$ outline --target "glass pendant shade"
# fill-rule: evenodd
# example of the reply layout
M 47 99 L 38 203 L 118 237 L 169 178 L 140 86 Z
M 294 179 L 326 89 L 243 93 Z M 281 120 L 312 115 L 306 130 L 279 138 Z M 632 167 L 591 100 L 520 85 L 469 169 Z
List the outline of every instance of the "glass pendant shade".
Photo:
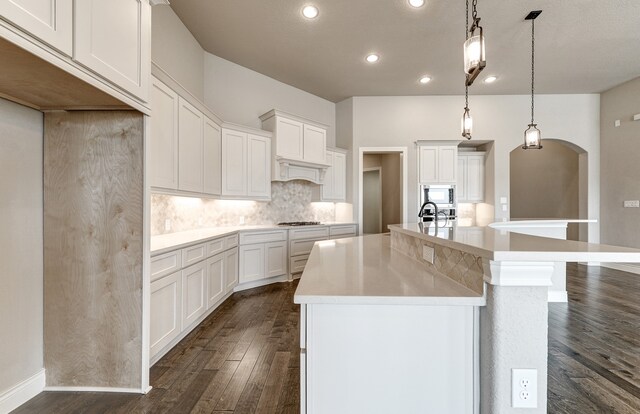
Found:
M 471 139 L 472 135 L 473 120 L 472 118 L 468 107 L 465 107 L 465 109 L 462 118 L 461 124 L 462 136 L 466 138 L 467 139 Z
M 537 124 L 528 124 L 529 128 L 524 132 L 524 142 L 523 149 L 542 149 L 541 140 L 541 134 L 540 130 L 536 128 Z
M 464 44 L 464 58 L 465 74 L 471 74 L 475 70 L 481 66 L 481 62 L 485 64 L 485 51 L 484 38 L 482 35 L 478 34 L 467 39 Z

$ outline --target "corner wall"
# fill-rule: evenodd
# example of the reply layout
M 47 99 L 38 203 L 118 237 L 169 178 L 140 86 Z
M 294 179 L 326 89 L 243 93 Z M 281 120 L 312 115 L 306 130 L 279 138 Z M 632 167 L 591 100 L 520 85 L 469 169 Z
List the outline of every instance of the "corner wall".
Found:
M 42 169 L 43 145 L 43 118 L 40 112 L 0 99 L 0 212 L 0 250 L 4 256 L 0 263 L 0 333 L 0 413 L 5 407 L 5 392 L 43 370 L 43 192 Z
M 640 200 L 640 170 L 638 166 L 640 159 L 640 149 L 638 145 L 640 137 L 640 121 L 633 121 L 633 115 L 640 113 L 640 77 L 601 93 L 601 200 L 600 207 L 604 213 L 601 218 L 602 238 L 603 243 L 636 248 L 640 248 L 640 208 L 623 208 L 624 200 Z M 620 120 L 620 127 L 614 127 L 615 120 Z

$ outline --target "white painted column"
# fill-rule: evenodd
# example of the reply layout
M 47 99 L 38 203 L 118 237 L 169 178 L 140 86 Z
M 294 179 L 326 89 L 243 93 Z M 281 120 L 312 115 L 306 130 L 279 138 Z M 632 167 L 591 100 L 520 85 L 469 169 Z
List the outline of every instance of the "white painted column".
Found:
M 554 262 L 502 262 L 486 261 L 485 266 L 486 295 L 487 303 L 480 312 L 480 414 L 495 414 L 522 413 L 523 408 L 514 408 L 512 402 L 512 369 L 525 368 L 537 370 L 537 408 L 527 409 L 529 414 L 542 414 L 547 412 L 547 363 L 548 341 L 548 312 L 547 293 L 554 271 Z

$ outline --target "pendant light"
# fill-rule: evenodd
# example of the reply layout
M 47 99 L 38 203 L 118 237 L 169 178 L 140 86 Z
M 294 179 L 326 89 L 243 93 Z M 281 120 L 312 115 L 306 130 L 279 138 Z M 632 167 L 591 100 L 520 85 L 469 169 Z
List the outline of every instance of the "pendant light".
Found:
M 473 0 L 472 7 L 472 16 L 473 22 L 470 30 L 467 32 L 464 45 L 464 64 L 465 72 L 467 75 L 466 82 L 469 87 L 473 82 L 486 65 L 485 50 L 485 40 L 483 34 L 483 29 L 480 25 L 480 19 L 477 15 L 477 0 Z M 467 11 L 468 9 L 468 0 L 467 1 Z M 467 12 L 467 20 L 468 18 L 468 10 Z
M 531 122 L 528 127 L 524 132 L 524 142 L 523 149 L 542 149 L 541 140 L 541 133 L 534 121 L 534 84 L 535 74 L 534 70 L 535 56 L 534 52 L 535 50 L 535 40 L 534 23 L 536 18 L 542 13 L 541 9 L 536 11 L 531 11 L 525 18 L 525 20 L 531 20 L 531 28 L 532 32 L 531 39 Z
M 469 140 L 471 139 L 472 135 L 472 130 L 473 122 L 468 105 L 468 97 L 469 77 L 468 73 L 465 77 L 465 106 L 461 122 L 461 132 L 462 136 Z M 468 10 L 469 2 L 470 1 L 466 0 L 465 28 L 465 36 L 468 41 L 468 22 L 469 14 Z M 465 68 L 466 66 L 466 53 L 465 55 Z

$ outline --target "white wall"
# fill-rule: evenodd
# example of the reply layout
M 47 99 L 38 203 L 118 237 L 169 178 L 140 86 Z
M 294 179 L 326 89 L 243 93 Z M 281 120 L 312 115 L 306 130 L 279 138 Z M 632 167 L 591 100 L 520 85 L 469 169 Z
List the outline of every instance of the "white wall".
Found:
M 327 144 L 335 147 L 335 104 L 329 101 L 306 92 L 211 54 L 205 52 L 204 65 L 204 103 L 223 120 L 252 127 L 261 128 L 259 116 L 275 108 L 328 125 Z
M 418 208 L 417 187 L 417 154 L 414 144 L 415 140 L 461 140 L 459 131 L 464 99 L 460 96 L 412 96 L 408 97 L 353 97 L 353 124 L 352 179 L 354 211 L 357 218 L 358 206 L 358 148 L 377 146 L 407 146 L 409 150 L 408 171 L 408 212 L 410 220 L 416 217 Z M 599 94 L 582 94 L 578 95 L 540 95 L 536 97 L 536 121 L 544 137 L 560 139 L 574 143 L 589 153 L 588 169 L 589 185 L 588 199 L 589 218 L 599 219 L 599 159 L 600 155 L 599 128 Z M 474 120 L 474 140 L 495 140 L 493 151 L 495 155 L 495 199 L 485 201 L 495 206 L 501 196 L 509 196 L 509 152 L 523 143 L 523 132 L 530 121 L 530 95 L 483 96 L 470 96 L 470 106 Z M 599 228 L 597 223 L 589 227 L 589 242 L 599 242 Z M 496 219 L 508 218 L 510 213 L 495 209 Z
M 4 258 L 0 261 L 0 398 L 5 391 L 39 372 L 43 367 L 43 184 L 42 180 L 43 138 L 43 118 L 40 112 L 0 99 L 0 229 L 0 249 Z
M 152 60 L 202 102 L 204 98 L 204 52 L 201 46 L 170 7 L 166 6 L 152 7 Z

